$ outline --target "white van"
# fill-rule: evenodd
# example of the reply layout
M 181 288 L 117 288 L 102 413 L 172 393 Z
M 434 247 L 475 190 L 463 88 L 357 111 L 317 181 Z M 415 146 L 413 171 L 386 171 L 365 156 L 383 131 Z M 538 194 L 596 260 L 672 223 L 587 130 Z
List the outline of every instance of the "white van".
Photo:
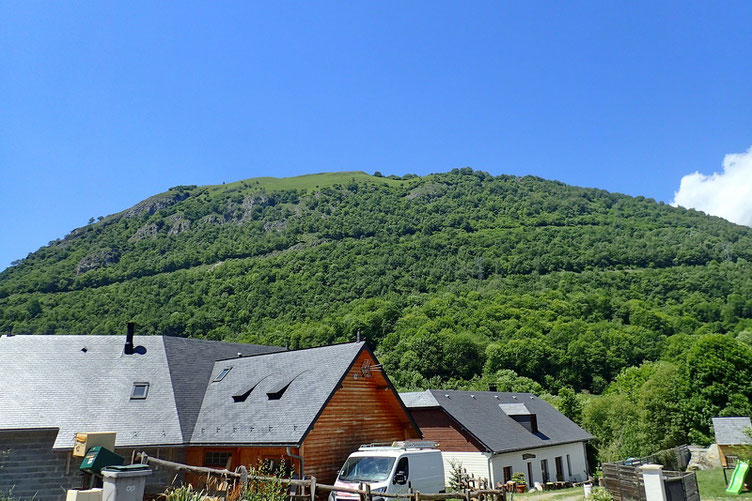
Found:
M 406 493 L 410 489 L 426 493 L 435 493 L 444 492 L 444 471 L 441 453 L 436 447 L 437 443 L 428 441 L 407 441 L 388 444 L 376 444 L 364 445 L 349 456 L 339 473 L 334 487 L 361 488 L 361 484 L 369 484 L 372 493 L 382 492 L 389 493 Z M 356 494 L 341 492 L 332 492 L 329 497 L 329 501 L 351 501 L 358 498 Z

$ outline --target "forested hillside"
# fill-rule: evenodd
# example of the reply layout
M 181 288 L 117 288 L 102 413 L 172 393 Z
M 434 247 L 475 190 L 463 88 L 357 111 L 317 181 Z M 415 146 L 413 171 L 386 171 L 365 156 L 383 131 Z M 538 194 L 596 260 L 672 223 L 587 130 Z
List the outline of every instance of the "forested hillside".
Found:
M 285 179 L 258 178 L 220 186 L 178 186 L 57 239 L 0 274 L 0 331 L 18 333 L 122 333 L 126 321 L 136 320 L 141 334 L 163 334 L 305 346 L 352 340 L 358 331 L 373 344 L 394 382 L 403 389 L 434 387 L 481 388 L 494 381 L 504 389 L 529 390 L 546 395 L 595 434 L 602 459 L 641 454 L 687 441 L 708 441 L 711 416 L 749 414 L 752 382 L 752 230 L 715 218 L 645 199 L 575 187 L 531 177 L 493 176 L 467 168 L 423 177 L 368 176 L 362 173 L 324 174 Z

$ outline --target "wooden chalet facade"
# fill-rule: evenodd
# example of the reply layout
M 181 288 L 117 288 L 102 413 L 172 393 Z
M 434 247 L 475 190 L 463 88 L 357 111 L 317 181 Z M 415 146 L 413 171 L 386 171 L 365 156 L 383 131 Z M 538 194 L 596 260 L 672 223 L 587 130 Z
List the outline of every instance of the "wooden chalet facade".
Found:
M 372 351 L 363 343 L 347 344 L 220 361 L 215 364 L 214 379 L 207 391 L 186 458 L 188 464 L 233 469 L 241 465 L 257 465 L 269 461 L 275 468 L 282 460 L 298 474 L 316 477 L 319 482 L 332 483 L 346 458 L 362 444 L 420 438 L 420 431 L 378 363 Z M 230 368 L 222 381 L 216 381 L 219 375 Z M 199 445 L 208 439 L 212 444 Z M 202 480 L 193 477 L 194 484 Z

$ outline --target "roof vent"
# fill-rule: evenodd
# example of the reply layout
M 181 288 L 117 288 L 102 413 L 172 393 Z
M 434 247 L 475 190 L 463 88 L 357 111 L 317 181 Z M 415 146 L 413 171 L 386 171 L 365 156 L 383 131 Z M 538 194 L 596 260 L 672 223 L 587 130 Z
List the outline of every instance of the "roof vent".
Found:
M 256 386 L 254 386 L 242 394 L 238 395 L 233 395 L 233 398 L 234 402 L 242 402 L 246 401 L 248 397 L 255 387 Z
M 85 347 L 84 347 L 80 350 L 82 351 L 80 352 L 87 353 L 88 349 Z
M 513 399 L 517 399 L 517 396 L 515 395 L 512 396 Z
M 134 347 L 133 340 L 135 332 L 135 324 L 132 322 L 127 322 L 127 331 L 125 345 L 124 350 L 124 354 L 128 355 L 132 355 L 134 352 Z
M 254 384 L 245 392 L 241 394 L 233 395 L 232 397 L 235 403 L 242 402 L 246 401 L 249 396 L 256 387 L 270 375 L 267 375 L 259 380 Z M 229 372 L 230 367 L 227 371 Z
M 131 355 L 136 354 L 143 355 L 147 353 L 147 349 L 143 346 L 134 346 L 135 323 L 131 322 L 127 322 L 127 331 L 125 344 L 123 354 L 127 355 Z
M 448 394 L 443 395 L 448 399 L 450 398 L 450 395 Z
M 471 394 L 470 397 L 474 399 L 475 399 L 475 395 L 473 394 Z
M 271 391 L 267 393 L 268 400 L 280 400 L 285 392 L 288 388 L 290 385 L 292 381 L 291 382 L 280 388 L 275 391 Z
M 307 371 L 302 371 L 293 377 L 289 379 L 280 381 L 276 384 L 271 387 L 267 393 L 268 400 L 277 400 L 281 399 L 284 393 L 295 380 Z

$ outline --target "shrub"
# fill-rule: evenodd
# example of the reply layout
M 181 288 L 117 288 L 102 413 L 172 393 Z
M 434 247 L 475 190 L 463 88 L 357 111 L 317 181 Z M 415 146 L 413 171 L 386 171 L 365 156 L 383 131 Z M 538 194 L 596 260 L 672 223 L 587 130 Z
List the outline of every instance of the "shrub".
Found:
M 163 493 L 160 496 L 166 501 L 203 501 L 209 497 L 204 491 L 195 491 L 192 486 L 188 485 L 189 486 L 184 486 L 169 488 Z M 5 501 L 4 499 L 0 498 L 0 501 Z

